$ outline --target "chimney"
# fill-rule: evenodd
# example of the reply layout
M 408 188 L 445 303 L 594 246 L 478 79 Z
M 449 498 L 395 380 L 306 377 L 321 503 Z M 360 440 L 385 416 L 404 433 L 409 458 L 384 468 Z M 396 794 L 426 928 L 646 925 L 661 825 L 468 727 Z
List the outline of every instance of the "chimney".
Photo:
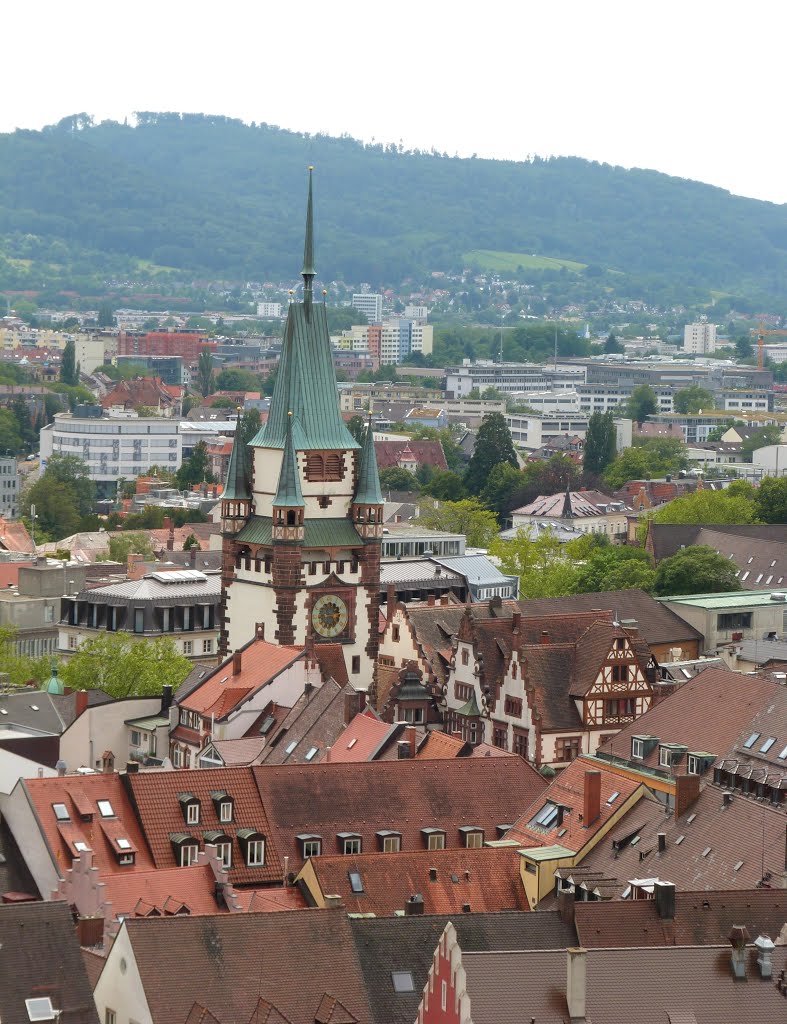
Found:
M 413 725 L 409 725 L 405 728 L 404 737 L 408 743 L 409 749 L 409 757 L 413 759 L 416 757 L 417 739 L 417 733 L 416 729 Z
M 126 774 L 134 774 L 139 772 L 139 763 L 135 761 L 130 761 L 126 763 Z
M 167 684 L 162 687 L 161 708 L 161 715 L 164 716 L 168 715 L 172 704 L 172 685 Z
M 67 773 L 67 765 L 65 761 L 61 758 L 56 763 L 56 769 L 58 777 L 64 777 Z
M 114 756 L 112 752 L 107 750 L 102 754 L 101 763 L 101 771 L 105 774 L 112 774 L 114 771 Z
M 341 896 L 337 894 L 326 894 L 324 897 L 324 901 L 326 908 L 331 908 L 340 907 L 342 904 Z
M 449 599 L 448 594 L 443 594 L 440 598 L 440 605 L 443 606 L 448 606 L 449 602 Z
M 731 966 L 734 980 L 746 980 L 746 945 L 750 937 L 745 925 L 733 925 L 728 937 L 732 947 L 731 958 Z
M 304 685 L 304 695 L 308 703 L 314 690 L 314 684 L 308 681 Z
M 366 708 L 368 703 L 368 690 L 360 688 L 357 689 L 359 704 L 359 712 L 363 712 Z
M 666 920 L 674 920 L 675 914 L 676 887 L 673 883 L 658 881 L 654 883 L 654 893 L 656 908 L 659 918 Z
M 539 644 L 544 645 L 550 645 L 550 638 L 548 630 L 542 630 L 540 636 Z
M 771 953 L 774 948 L 774 943 L 768 936 L 761 935 L 755 940 L 754 945 L 758 952 L 757 964 L 760 972 L 760 976 L 764 979 L 768 979 L 772 977 L 772 968 Z
M 192 567 L 196 565 L 197 552 L 198 550 L 196 546 L 192 546 L 189 551 L 189 562 Z
M 163 521 L 163 526 L 169 533 L 166 543 L 166 548 L 170 551 L 174 550 L 174 520 L 170 517 L 165 517 Z
M 728 808 L 732 805 L 733 796 L 732 792 L 726 791 L 723 794 L 723 808 Z
M 438 873 L 436 868 L 433 867 L 429 869 L 429 881 L 433 882 L 437 881 L 437 875 Z
M 684 775 L 676 776 L 675 805 L 674 814 L 676 819 L 683 815 L 697 799 L 699 795 L 700 785 L 700 777 L 697 775 Z
M 394 584 L 388 584 L 387 589 L 386 605 L 387 619 L 389 622 L 392 620 L 397 601 L 396 596 L 396 589 Z
M 77 920 L 76 929 L 79 945 L 90 948 L 101 946 L 103 942 L 105 921 L 103 915 L 95 917 L 79 917 Z
M 428 602 L 427 600 L 428 607 L 434 607 L 435 605 L 435 595 L 433 594 L 429 594 L 428 597 Z
M 242 665 L 242 650 L 237 650 L 233 652 L 232 661 L 232 673 L 235 677 L 241 673 Z
M 359 691 L 353 690 L 344 694 L 344 724 L 348 726 L 352 719 L 361 711 L 361 703 Z
M 584 827 L 588 828 L 599 818 L 601 803 L 601 773 L 597 770 L 585 770 L 583 821 Z
M 84 713 L 88 706 L 88 692 L 85 690 L 78 690 L 75 694 L 75 717 L 78 717 Z
M 657 835 L 657 845 L 658 853 L 662 854 L 666 852 L 666 834 L 663 832 L 659 832 Z
M 518 633 L 521 627 L 521 611 L 515 611 L 512 616 L 512 632 Z
M 404 908 L 404 917 L 423 915 L 424 911 L 424 902 L 421 894 L 414 894 L 407 901 Z
M 560 888 L 558 892 L 557 899 L 557 908 L 560 918 L 565 924 L 572 925 L 575 917 L 575 898 L 574 893 L 569 890 Z
M 584 1020 L 586 1015 L 586 988 L 587 954 L 586 949 L 579 947 L 567 948 L 567 967 L 566 998 L 569 1016 L 571 1020 Z

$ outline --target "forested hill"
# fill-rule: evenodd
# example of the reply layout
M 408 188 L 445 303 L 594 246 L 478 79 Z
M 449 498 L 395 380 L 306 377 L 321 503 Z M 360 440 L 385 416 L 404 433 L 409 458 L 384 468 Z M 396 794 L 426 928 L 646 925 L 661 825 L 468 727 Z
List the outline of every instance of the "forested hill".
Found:
M 773 296 L 787 293 L 787 207 L 736 197 L 720 189 L 650 171 L 623 169 L 571 157 L 521 163 L 457 158 L 362 144 L 349 138 L 307 136 L 268 126 L 203 115 L 145 114 L 134 127 L 77 115 L 41 132 L 21 131 L 0 136 L 0 258 L 79 262 L 85 273 L 121 255 L 216 278 L 293 279 L 300 268 L 307 164 L 315 164 L 317 267 L 320 277 L 394 284 L 410 274 L 461 268 L 468 251 L 487 250 L 558 257 L 589 265 L 584 274 L 620 271 L 656 290 L 664 285 Z

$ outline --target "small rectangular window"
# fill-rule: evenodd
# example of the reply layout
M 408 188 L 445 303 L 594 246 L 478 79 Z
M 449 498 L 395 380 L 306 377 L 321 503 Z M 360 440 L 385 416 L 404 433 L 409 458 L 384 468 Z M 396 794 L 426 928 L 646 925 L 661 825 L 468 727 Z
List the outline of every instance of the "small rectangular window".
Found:
M 220 809 L 219 820 L 223 823 L 233 822 L 233 802 L 222 802 L 220 805 Z
M 180 865 L 181 867 L 193 865 L 197 861 L 198 851 L 198 846 L 191 844 L 186 844 L 180 848 Z
M 52 804 L 57 821 L 66 821 L 70 820 L 69 812 L 65 804 L 61 803 Z
M 750 735 L 744 744 L 744 748 L 749 749 L 753 747 L 756 742 L 759 738 L 760 734 L 759 732 L 755 732 Z
M 466 834 L 466 848 L 483 848 L 483 832 L 471 832 Z
M 318 748 L 316 747 L 311 747 L 305 756 L 305 761 L 311 761 L 318 752 Z
M 352 892 L 358 894 L 364 892 L 363 882 L 359 872 L 349 872 L 348 875 Z
M 98 800 L 97 803 L 99 811 L 102 817 L 114 817 L 114 811 L 109 800 Z
M 383 852 L 388 853 L 399 852 L 401 844 L 401 836 L 388 836 L 383 838 Z
M 187 805 L 187 824 L 198 824 L 200 820 L 200 809 L 199 804 L 195 803 Z
M 321 840 L 308 840 L 303 842 L 303 856 L 305 860 L 311 857 L 319 856 L 321 852 Z
M 760 748 L 760 753 L 767 753 L 776 742 L 776 737 L 768 737 L 765 741 Z
M 411 971 L 393 971 L 391 975 L 394 992 L 399 993 L 407 993 L 416 991 L 413 978 Z
M 116 1024 L 116 1012 L 112 1009 L 107 1008 L 105 1011 L 105 1024 Z
M 642 739 L 632 738 L 632 757 L 638 759 L 642 759 L 644 756 L 645 745 Z
M 232 842 L 217 843 L 216 846 L 217 854 L 223 866 L 228 869 L 232 866 Z
M 357 855 L 361 853 L 361 837 L 356 837 L 354 838 L 345 838 L 343 842 L 343 851 L 344 855 Z
M 249 867 L 259 866 L 263 866 L 265 862 L 265 840 L 253 840 L 248 843 L 246 860 Z
M 428 850 L 440 850 L 445 849 L 445 833 L 433 833 L 428 836 Z

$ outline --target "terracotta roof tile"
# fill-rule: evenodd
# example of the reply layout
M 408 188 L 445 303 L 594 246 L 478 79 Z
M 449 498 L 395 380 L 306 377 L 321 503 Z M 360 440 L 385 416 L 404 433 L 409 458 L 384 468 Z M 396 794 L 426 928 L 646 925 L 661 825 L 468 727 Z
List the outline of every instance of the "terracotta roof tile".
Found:
M 520 877 L 520 857 L 514 848 L 480 849 L 422 850 L 397 853 L 370 853 L 357 856 L 333 855 L 314 858 L 312 864 L 322 894 L 339 894 L 349 913 L 373 913 L 378 916 L 388 916 L 403 911 L 408 900 L 415 894 L 423 896 L 424 914 L 461 914 L 468 905 L 471 912 L 492 912 L 506 910 L 528 910 L 528 902 Z M 359 874 L 363 892 L 354 893 L 348 876 L 351 871 Z
M 430 731 L 416 753 L 416 759 L 452 759 L 469 753 L 468 744 L 459 737 L 439 731 Z
M 426 846 L 422 829 L 430 827 L 444 828 L 447 849 L 465 845 L 459 827 L 466 825 L 480 826 L 488 836 L 494 836 L 497 824 L 510 822 L 546 788 L 545 781 L 532 766 L 517 756 L 494 758 L 457 758 L 452 761 L 409 760 L 379 761 L 344 764 L 262 766 L 252 769 L 282 856 L 287 854 L 296 870 L 302 863 L 301 845 L 296 838 L 301 833 L 322 835 L 324 854 L 339 852 L 338 832 L 360 834 L 366 851 L 377 849 L 377 831 L 388 829 L 402 832 L 402 851 L 422 849 Z
M 441 470 L 448 470 L 447 464 L 441 443 L 435 440 L 429 441 L 399 440 L 401 441 L 375 441 L 375 449 L 379 470 L 397 466 L 404 450 L 410 448 L 409 457 L 414 459 L 420 465 L 429 465 Z
M 380 720 L 372 713 L 363 712 L 356 715 L 334 742 L 331 747 L 330 759 L 332 763 L 368 761 L 381 747 L 396 728 Z
M 176 867 L 177 863 L 171 839 L 171 834 L 184 833 L 198 839 L 200 848 L 205 846 L 204 832 L 214 830 L 224 833 L 233 840 L 232 865 L 229 871 L 229 881 L 234 884 L 266 883 L 280 881 L 283 873 L 275 839 L 249 768 L 215 768 L 132 774 L 124 777 L 133 797 L 156 867 Z M 265 865 L 258 867 L 247 867 L 237 839 L 238 831 L 248 828 L 257 830 L 266 838 Z M 221 823 L 211 793 L 225 791 L 234 801 L 233 822 Z M 200 802 L 200 819 L 198 824 L 190 825 L 186 823 L 179 795 L 185 792 L 193 794 Z
M 153 910 L 162 914 L 178 912 L 177 907 L 185 907 L 189 914 L 215 914 L 220 911 L 214 895 L 215 876 L 209 863 L 180 868 L 158 868 L 148 871 L 135 871 L 101 877 L 106 887 L 104 891 L 105 898 L 111 903 L 113 916 L 146 916 Z

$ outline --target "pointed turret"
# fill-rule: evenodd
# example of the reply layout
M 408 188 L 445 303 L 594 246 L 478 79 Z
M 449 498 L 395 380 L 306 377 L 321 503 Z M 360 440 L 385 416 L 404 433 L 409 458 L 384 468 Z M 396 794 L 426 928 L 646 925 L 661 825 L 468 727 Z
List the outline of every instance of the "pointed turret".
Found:
M 273 539 L 296 541 L 303 541 L 304 529 L 304 512 L 306 504 L 303 497 L 295 451 L 293 444 L 293 415 L 289 412 L 283 454 L 276 495 L 273 500 Z
M 313 222 L 312 177 L 313 167 L 309 166 L 309 181 L 306 224 L 304 247 L 304 261 L 301 273 L 304 280 L 304 307 L 310 312 L 312 300 L 312 283 L 316 272 L 314 267 Z
M 566 490 L 561 518 L 566 519 L 574 519 L 574 513 L 572 505 L 572 501 L 570 488 L 570 484 L 568 484 Z
M 230 535 L 236 534 L 245 524 L 251 512 L 251 488 L 249 478 L 246 448 L 242 441 L 240 407 L 237 411 L 236 431 L 227 471 L 227 475 L 222 496 L 222 533 Z
M 359 456 L 356 492 L 353 499 L 353 518 L 359 533 L 366 539 L 374 539 L 382 536 L 383 507 L 384 501 L 380 485 L 371 418 L 370 416 L 364 436 L 361 451 Z

